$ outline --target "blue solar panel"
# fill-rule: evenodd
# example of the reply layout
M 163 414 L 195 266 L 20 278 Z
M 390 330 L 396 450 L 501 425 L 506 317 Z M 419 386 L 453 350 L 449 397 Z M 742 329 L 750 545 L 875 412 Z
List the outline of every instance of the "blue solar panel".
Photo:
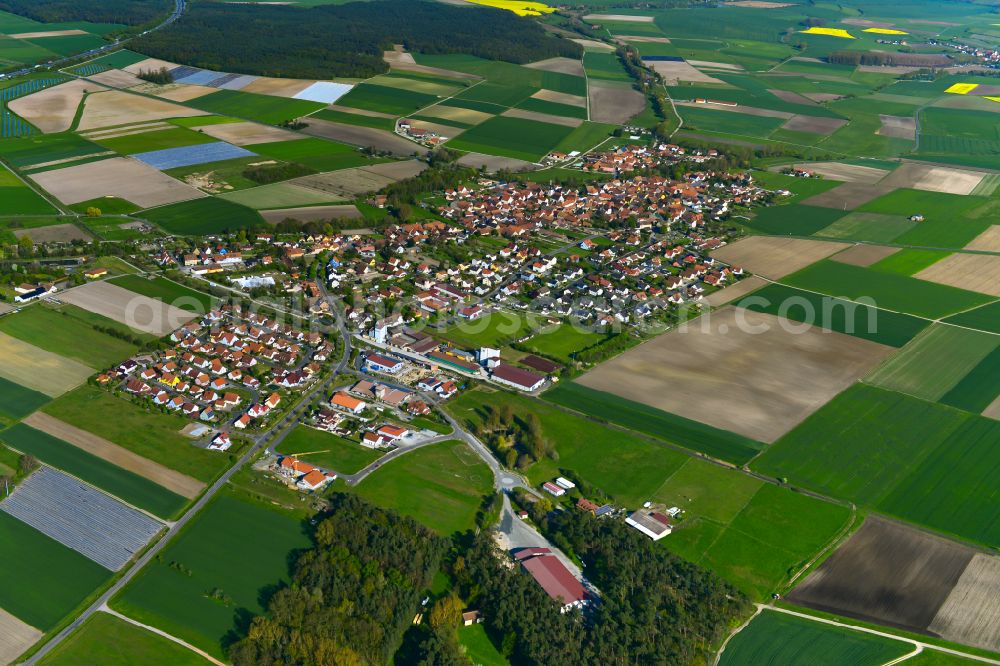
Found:
M 245 149 L 221 141 L 206 144 L 166 149 L 136 154 L 133 157 L 155 168 L 162 170 L 245 157 L 252 157 L 257 155 Z

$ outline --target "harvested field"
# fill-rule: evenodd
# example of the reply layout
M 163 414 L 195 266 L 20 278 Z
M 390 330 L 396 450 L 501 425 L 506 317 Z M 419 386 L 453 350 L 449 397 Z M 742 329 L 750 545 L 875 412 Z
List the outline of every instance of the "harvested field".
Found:
M 755 275 L 746 278 L 734 285 L 713 293 L 705 299 L 710 306 L 717 307 L 727 304 L 766 285 L 768 282 Z
M 108 90 L 102 86 L 82 80 L 77 80 L 61 84 L 8 102 L 9 109 L 32 124 L 44 133 L 66 132 L 72 125 L 78 108 L 86 93 Z
M 462 156 L 457 162 L 459 165 L 475 168 L 484 167 L 487 172 L 493 173 L 501 170 L 522 171 L 533 168 L 532 163 L 528 161 L 505 157 L 482 154 L 482 153 L 469 152 Z
M 282 97 L 293 97 L 309 87 L 316 82 L 309 80 L 284 79 L 265 77 L 259 77 L 241 89 L 244 92 L 256 93 Z
M 202 192 L 176 180 L 139 161 L 122 157 L 118 157 L 56 170 L 33 174 L 30 178 L 62 202 L 69 205 L 108 196 L 115 196 L 145 208 L 184 201 L 205 196 Z
M 617 14 L 590 14 L 582 18 L 589 21 L 601 21 L 624 22 L 650 23 L 654 22 L 654 16 L 644 16 Z
M 812 100 L 797 93 L 789 91 L 777 89 L 769 89 L 766 91 L 782 100 L 789 103 L 810 106 L 816 106 L 817 104 Z M 688 61 L 695 65 L 697 61 Z
M 295 133 L 274 127 L 252 122 L 239 122 L 208 125 L 198 128 L 204 133 L 217 139 L 239 146 L 290 140 L 300 138 Z
M 35 412 L 22 421 L 26 424 L 79 448 L 120 468 L 127 470 L 147 479 L 185 498 L 192 499 L 198 496 L 205 488 L 206 484 L 198 480 L 178 472 L 138 455 L 103 438 L 73 426 L 42 412 Z
M 303 130 L 304 134 L 326 138 L 362 147 L 371 147 L 377 150 L 389 152 L 399 156 L 409 156 L 417 152 L 421 152 L 425 149 L 418 144 L 407 140 L 390 132 L 361 126 L 326 121 L 313 118 L 308 118 L 307 127 Z
M 695 82 L 699 83 L 724 84 L 724 82 L 700 71 L 686 61 L 644 60 L 645 64 L 664 77 L 666 85 L 676 85 L 681 81 Z
M 1000 607 L 996 603 L 1000 578 L 1000 559 L 978 553 L 970 548 L 916 529 L 872 515 L 838 550 L 787 596 L 790 601 L 812 608 L 918 632 L 926 633 L 995 650 L 1000 646 Z
M 142 71 L 151 71 L 163 69 L 172 70 L 180 66 L 178 64 L 154 58 L 148 58 L 127 66 L 121 69 L 129 73 L 136 74 Z
M 992 225 L 969 243 L 964 249 L 994 252 L 1000 252 L 1000 225 Z
M 80 135 L 90 140 L 94 140 L 123 137 L 166 129 L 171 129 L 176 127 L 170 123 L 163 121 L 153 121 L 155 122 L 142 123 L 101 130 L 94 130 L 87 132 L 81 132 Z
M 0 607 L 0 664 L 13 664 L 17 657 L 42 638 L 43 632 L 23 622 Z
M 531 98 L 579 107 L 586 107 L 588 101 L 585 97 L 543 89 L 538 91 L 531 96 Z
M 979 553 L 974 556 L 928 628 L 931 632 L 961 643 L 1000 652 L 1000 604 L 996 604 L 1000 596 L 1000 558 Z
M 894 186 L 882 182 L 872 185 L 865 182 L 845 182 L 844 184 L 800 202 L 806 205 L 845 210 L 851 210 L 882 196 L 894 190 Z
M 899 248 L 875 245 L 860 244 L 852 246 L 848 249 L 831 256 L 831 260 L 852 265 L 866 267 L 871 265 L 899 251 Z
M 563 73 L 578 76 L 585 76 L 585 73 L 582 61 L 564 57 L 555 57 L 524 65 L 528 68 Z
M 90 95 L 84 102 L 82 115 L 78 125 L 78 130 L 84 130 L 179 117 L 187 117 L 208 115 L 207 112 L 121 91 L 107 91 Z
M 760 441 L 773 442 L 862 376 L 892 351 L 890 347 L 846 335 L 798 325 L 793 328 L 776 316 L 731 307 L 705 316 L 643 344 L 603 364 L 579 378 L 578 383 Z
M 621 124 L 645 109 L 646 100 L 640 92 L 633 90 L 630 85 L 608 81 L 590 80 L 589 85 L 589 96 L 591 111 L 590 115 L 592 121 L 616 124 Z
M 150 89 L 135 89 L 136 92 L 141 92 L 154 95 L 161 98 L 172 101 L 182 103 L 194 100 L 208 95 L 218 91 L 216 88 L 194 85 L 179 84 L 175 83 L 173 84 L 162 85 L 150 84 Z
M 434 105 L 421 111 L 421 115 L 439 118 L 465 124 L 474 125 L 479 124 L 492 117 L 492 114 L 474 110 L 440 105 Z
M 789 112 L 745 106 L 729 106 L 709 103 L 705 104 L 698 103 L 691 101 L 675 101 L 675 106 L 703 109 L 713 111 L 760 117 L 778 118 L 790 121 L 797 116 Z
M 106 282 L 94 282 L 77 287 L 59 294 L 60 300 L 112 319 L 140 331 L 161 337 L 183 325 L 194 318 L 196 314 L 173 306 L 156 299 L 150 298 Z
M 571 38 L 570 40 L 582 46 L 586 49 L 609 52 L 614 51 L 614 47 L 606 43 L 594 40 L 575 38 Z
M 993 255 L 955 253 L 933 264 L 929 267 L 915 274 L 914 277 L 936 283 L 1000 297 L 1000 256 Z
M 916 122 L 914 117 L 896 116 L 880 114 L 881 127 L 877 132 L 877 134 L 884 136 L 909 140 L 915 140 L 916 130 Z
M 326 220 L 338 218 L 352 218 L 359 219 L 364 217 L 354 204 L 344 205 L 318 206 L 268 210 L 261 212 L 262 217 L 271 224 L 276 224 L 286 219 L 290 218 L 305 222 L 320 220 Z
M 65 30 L 40 31 L 36 32 L 28 32 L 6 35 L 15 39 L 28 39 L 26 40 L 41 38 L 80 35 L 87 35 L 88 33 L 79 29 L 69 29 Z
M 801 115 L 795 115 L 782 125 L 780 129 L 824 135 L 828 135 L 847 124 L 847 120 L 843 119 Z
M 79 362 L 41 349 L 4 333 L 0 332 L 0 375 L 8 380 L 52 397 L 56 397 L 85 382 L 91 375 L 95 374 L 95 370 Z
M 160 522 L 95 489 L 59 471 L 43 466 L 20 484 L 0 505 L 0 510 L 18 519 L 60 543 L 112 571 L 118 571 L 137 553 L 142 550 L 163 526 Z
M 504 116 L 524 119 L 576 128 L 583 123 L 582 119 L 563 117 L 537 112 L 514 108 L 512 108 L 500 114 Z
M 667 44 L 671 43 L 669 38 L 665 37 L 659 37 L 644 35 L 616 35 L 617 40 L 629 42 L 642 42 Z
M 983 416 L 996 420 L 1000 420 L 1000 396 L 998 396 L 982 413 Z
M 109 87 L 122 88 L 129 88 L 146 83 L 145 81 L 130 73 L 120 70 L 112 69 L 86 77 L 90 80 Z
M 795 168 L 802 169 L 832 180 L 850 182 L 876 183 L 891 172 L 887 170 L 871 167 L 834 162 L 810 162 L 794 164 Z
M 894 188 L 907 188 L 928 191 L 962 195 L 968 195 L 977 187 L 986 174 L 982 172 L 952 168 L 931 166 L 923 164 L 905 163 L 889 175 L 881 184 L 890 185 Z
M 215 200 L 229 202 L 257 210 L 272 208 L 292 208 L 322 204 L 328 204 L 343 197 L 339 195 L 329 193 L 309 187 L 299 185 L 286 181 L 225 193 L 218 196 Z
M 68 223 L 18 230 L 14 231 L 15 236 L 19 238 L 27 236 L 36 244 L 53 242 L 68 243 L 74 240 L 81 240 L 88 241 L 92 239 L 91 235 L 73 224 Z
M 788 275 L 846 248 L 845 244 L 836 242 L 799 239 L 752 236 L 738 241 L 713 252 L 712 257 L 734 266 L 738 266 L 771 279 L 779 279 Z
M 393 114 L 364 109 L 343 106 L 335 104 L 330 104 L 327 109 L 340 112 L 370 117 L 392 119 L 396 118 Z M 426 113 L 426 111 L 422 111 L 422 113 Z

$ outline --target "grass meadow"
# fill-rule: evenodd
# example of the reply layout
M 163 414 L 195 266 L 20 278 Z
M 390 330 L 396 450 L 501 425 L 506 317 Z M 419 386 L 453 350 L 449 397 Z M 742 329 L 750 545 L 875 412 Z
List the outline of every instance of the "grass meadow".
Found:
M 482 623 L 459 628 L 458 639 L 461 646 L 465 648 L 466 654 L 473 663 L 479 666 L 509 666 L 509 662 L 497 649 L 490 640 Z
M 88 666 L 97 662 L 104 666 L 131 666 L 138 663 L 147 666 L 205 666 L 208 662 L 196 653 L 167 639 L 106 613 L 101 612 L 93 615 L 64 641 L 39 662 L 45 666 Z
M 240 501 L 224 491 L 208 505 L 165 550 L 161 556 L 147 566 L 111 603 L 112 607 L 142 622 L 162 629 L 222 659 L 227 645 L 244 630 L 250 614 L 261 614 L 268 595 L 287 582 L 295 551 L 311 547 L 311 543 L 301 522 L 262 504 Z
M 259 227 L 265 224 L 257 212 L 239 204 L 215 197 L 206 197 L 146 210 L 142 216 L 171 233 L 181 235 L 198 235 L 218 233 L 230 230 Z
M 106 318 L 70 305 L 61 305 L 58 309 L 39 304 L 0 319 L 0 331 L 56 354 L 79 361 L 95 369 L 100 369 L 119 363 L 135 353 L 137 347 L 129 342 L 96 330 L 95 325 L 113 329 L 132 335 L 126 326 Z
M 559 125 L 503 116 L 496 116 L 465 132 L 459 137 L 448 142 L 448 148 L 471 152 L 480 152 L 530 161 L 537 161 L 554 149 L 561 141 L 572 133 L 573 128 Z
M 484 496 L 493 491 L 493 476 L 491 471 L 465 443 L 451 440 L 418 449 L 397 460 L 390 461 L 350 490 L 372 503 L 411 517 L 444 536 L 472 529 Z
M 0 559 L 4 564 L 0 569 L 0 588 L 3 592 L 2 608 L 28 624 L 44 631 L 51 630 L 69 613 L 112 575 L 108 570 L 5 513 L 0 512 Z
M 293 455 L 302 460 L 342 474 L 354 474 L 382 456 L 381 452 L 365 448 L 361 444 L 330 433 L 311 428 L 300 424 L 279 444 L 279 453 Z

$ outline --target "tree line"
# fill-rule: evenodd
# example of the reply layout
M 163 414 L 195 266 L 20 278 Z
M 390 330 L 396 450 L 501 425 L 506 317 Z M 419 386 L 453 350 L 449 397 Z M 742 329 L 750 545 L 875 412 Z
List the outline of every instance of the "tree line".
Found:
M 434 2 L 399 0 L 380 1 L 304 8 L 282 5 L 258 5 L 205 2 L 192 4 L 181 19 L 167 28 L 139 38 L 131 46 L 147 55 L 210 69 L 259 75 L 324 79 L 337 76 L 365 78 L 388 71 L 382 52 L 402 43 L 407 50 L 430 54 L 469 54 L 488 59 L 524 63 L 556 56 L 580 57 L 581 46 L 546 32 L 539 23 L 503 10 L 477 6 L 460 7 Z
M 170 12 L 173 8 L 172 0 L 0 0 L 0 10 L 28 17 L 38 21 L 53 23 L 84 21 L 96 23 L 114 23 L 136 26 L 151 23 Z

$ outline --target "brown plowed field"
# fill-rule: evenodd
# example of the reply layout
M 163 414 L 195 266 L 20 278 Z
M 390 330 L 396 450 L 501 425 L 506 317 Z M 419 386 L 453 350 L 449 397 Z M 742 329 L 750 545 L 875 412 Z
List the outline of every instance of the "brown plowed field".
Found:
M 415 153 L 422 153 L 426 151 L 424 147 L 387 131 L 365 127 L 327 121 L 309 117 L 307 121 L 307 127 L 303 130 L 304 134 L 331 139 L 362 147 L 370 147 L 400 156 L 409 156 Z
M 592 121 L 619 124 L 623 123 L 645 109 L 646 100 L 641 93 L 631 88 L 632 85 L 609 81 L 591 80 L 589 84 L 589 96 Z
M 112 319 L 138 330 L 161 337 L 195 318 L 195 313 L 178 308 L 156 299 L 150 298 L 106 282 L 93 282 L 69 290 L 58 295 L 59 300 Z
M 524 110 L 522 109 L 512 108 L 500 114 L 504 116 L 531 120 L 570 127 L 579 127 L 583 121 L 582 119 L 559 116 L 538 112 Z
M 755 275 L 746 278 L 736 284 L 715 292 L 706 297 L 706 300 L 711 307 L 718 307 L 727 304 L 766 285 L 768 282 Z
M 985 231 L 980 234 L 967 245 L 965 249 L 995 252 L 1000 252 L 1000 225 L 992 225 Z
M 896 116 L 880 114 L 881 128 L 876 132 L 883 136 L 911 140 L 915 140 L 916 126 L 916 120 L 912 117 Z
M 933 264 L 929 267 L 915 274 L 919 279 L 1000 297 L 1000 256 L 992 255 L 955 253 Z
M 112 69 L 87 77 L 91 80 L 106 86 L 118 88 L 130 88 L 134 86 L 145 84 L 145 81 L 128 72 Z
M 206 112 L 151 98 L 120 91 L 107 91 L 92 94 L 84 100 L 83 112 L 78 125 L 80 132 L 84 130 L 173 118 L 210 115 Z
M 585 97 L 548 90 L 539 90 L 531 96 L 532 98 L 580 107 L 586 107 L 587 101 Z
M 358 219 L 364 217 L 354 204 L 340 205 L 305 207 L 259 211 L 263 218 L 269 223 L 276 224 L 289 218 L 305 222 L 343 218 L 353 218 Z
M 585 73 L 582 61 L 564 57 L 555 57 L 524 65 L 529 68 L 568 74 L 583 77 Z
M 585 385 L 764 442 L 773 442 L 872 369 L 893 350 L 888 347 L 862 339 L 799 324 L 792 325 L 773 315 L 728 307 L 683 325 L 598 366 L 576 381 Z
M 77 80 L 65 83 L 10 101 L 7 106 L 12 111 L 32 124 L 44 133 L 55 133 L 70 129 L 80 103 L 86 94 L 107 89 L 89 81 Z
M 33 174 L 29 177 L 62 202 L 69 205 L 107 196 L 116 196 L 146 208 L 203 197 L 203 193 L 141 162 L 128 158 L 119 157 Z
M 928 628 L 934 633 L 962 643 L 1000 652 L 1000 566 L 1000 557 L 976 554 Z
M 831 134 L 838 129 L 846 124 L 848 120 L 802 115 L 795 115 L 782 125 L 782 129 L 794 131 L 825 135 Z
M 755 236 L 750 236 L 712 252 L 712 256 L 726 263 L 772 279 L 778 279 L 795 272 L 848 247 L 845 243 L 813 240 Z
M 14 663 L 15 659 L 43 637 L 43 633 L 27 624 L 0 608 L 0 664 Z
M 199 128 L 200 131 L 219 140 L 240 146 L 291 140 L 300 138 L 297 134 L 278 128 L 251 122 L 239 122 L 208 125 Z
M 24 419 L 24 423 L 79 448 L 116 466 L 134 473 L 156 483 L 181 496 L 190 499 L 197 497 L 205 488 L 206 484 L 193 478 L 175 471 L 106 440 L 41 412 L 36 412 Z
M 66 243 L 76 240 L 82 240 L 87 241 L 92 239 L 91 235 L 73 224 L 67 223 L 14 231 L 15 236 L 19 238 L 27 236 L 36 244 L 53 242 Z
M 906 163 L 899 167 L 883 180 L 881 184 L 889 185 L 895 188 L 907 188 L 952 194 L 967 195 L 973 191 L 986 174 L 982 172 L 961 169 L 910 163 Z
M 884 246 L 862 244 L 858 244 L 831 256 L 830 259 L 841 263 L 864 267 L 869 266 L 899 251 L 899 248 Z
M 532 163 L 514 158 L 495 156 L 471 152 L 462 156 L 457 162 L 464 166 L 475 168 L 484 167 L 486 171 L 492 173 L 502 170 L 521 171 L 533 168 Z
M 887 184 L 884 181 L 873 185 L 863 182 L 846 182 L 839 186 L 800 202 L 807 205 L 846 210 L 852 210 L 862 205 L 894 190 L 895 186 Z

